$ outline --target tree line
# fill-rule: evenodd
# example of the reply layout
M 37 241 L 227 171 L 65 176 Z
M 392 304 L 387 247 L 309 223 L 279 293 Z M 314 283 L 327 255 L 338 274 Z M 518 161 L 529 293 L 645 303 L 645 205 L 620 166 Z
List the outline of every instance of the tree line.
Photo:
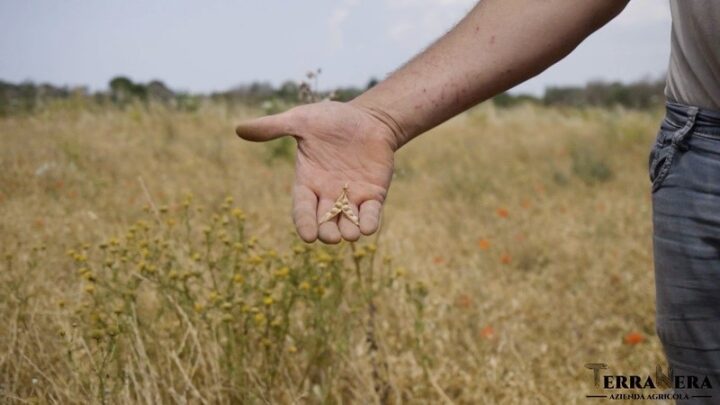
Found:
M 0 81 L 0 115 L 32 112 L 58 101 L 78 101 L 86 104 L 115 106 L 121 108 L 131 104 L 147 105 L 151 103 L 161 104 L 178 110 L 193 111 L 204 102 L 221 102 L 230 105 L 244 105 L 259 106 L 270 112 L 283 109 L 298 103 L 326 99 L 348 101 L 379 82 L 373 78 L 363 87 L 343 87 L 328 91 L 320 92 L 313 88 L 310 81 L 287 81 L 277 86 L 267 82 L 254 82 L 240 85 L 226 91 L 204 94 L 175 91 L 158 79 L 146 83 L 136 82 L 125 76 L 118 76 L 110 80 L 106 89 L 93 92 L 84 87 L 55 86 L 47 83 L 37 84 L 29 81 L 17 84 Z M 530 103 L 553 106 L 600 106 L 605 107 L 620 106 L 636 109 L 645 109 L 660 105 L 663 101 L 664 80 L 644 80 L 630 83 L 594 81 L 582 86 L 564 86 L 548 87 L 542 96 L 502 94 L 495 97 L 492 102 L 499 107 L 508 107 L 522 103 Z M 310 71 L 308 78 L 313 78 Z

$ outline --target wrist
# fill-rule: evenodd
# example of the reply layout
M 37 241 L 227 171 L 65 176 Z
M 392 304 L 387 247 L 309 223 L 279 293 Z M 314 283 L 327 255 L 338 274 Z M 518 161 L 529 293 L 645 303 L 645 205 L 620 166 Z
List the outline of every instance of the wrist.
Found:
M 394 152 L 397 150 L 411 139 L 411 137 L 408 132 L 398 119 L 390 112 L 387 109 L 365 99 L 361 95 L 347 103 L 352 106 L 361 110 L 373 119 L 381 126 L 385 128 L 388 135 L 388 140 Z

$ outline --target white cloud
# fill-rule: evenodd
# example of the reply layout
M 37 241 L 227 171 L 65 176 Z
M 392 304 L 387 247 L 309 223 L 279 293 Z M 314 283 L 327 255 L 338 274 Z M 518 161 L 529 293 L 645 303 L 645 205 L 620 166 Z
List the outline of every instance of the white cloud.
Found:
M 395 41 L 400 42 L 405 41 L 414 29 L 414 25 L 407 21 L 400 21 L 393 24 L 388 30 L 388 34 L 389 38 Z
M 345 22 L 350 15 L 350 10 L 358 4 L 359 4 L 359 0 L 344 0 L 341 5 L 334 9 L 327 21 L 329 33 L 330 44 L 332 49 L 341 49 L 344 44 L 343 26 Z
M 425 42 L 442 34 L 463 16 L 476 4 L 478 0 L 383 0 L 385 7 L 391 12 L 400 14 L 402 18 L 387 29 L 387 35 L 391 40 L 399 42 L 407 42 L 415 38 Z M 626 8 L 614 23 L 618 25 L 631 26 L 658 23 L 670 23 L 671 18 L 668 0 L 631 0 Z
M 385 4 L 390 7 L 394 8 L 413 7 L 417 7 L 450 6 L 458 6 L 469 7 L 477 3 L 477 0 L 385 0 Z
M 329 37 L 332 49 L 339 49 L 343 47 L 343 33 L 342 26 L 344 22 L 350 14 L 349 9 L 345 8 L 339 8 L 334 10 L 328 20 L 329 33 Z
M 465 8 L 468 8 L 472 6 L 477 3 L 477 0 L 434 0 L 434 2 L 440 5 L 449 6 L 461 6 Z
M 450 28 L 476 4 L 477 0 L 384 0 L 385 6 L 390 13 L 399 17 L 386 29 L 386 34 L 390 40 L 416 48 L 421 47 L 441 35 Z

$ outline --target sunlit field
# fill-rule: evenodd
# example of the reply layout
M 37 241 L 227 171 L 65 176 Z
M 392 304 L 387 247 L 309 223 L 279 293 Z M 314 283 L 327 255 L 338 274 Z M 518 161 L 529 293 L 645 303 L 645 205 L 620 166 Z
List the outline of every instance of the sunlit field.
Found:
M 638 112 L 619 109 L 563 109 L 522 105 L 504 110 L 484 104 L 425 134 L 398 152 L 396 172 L 378 235 L 335 246 L 305 245 L 295 236 L 290 215 L 290 189 L 293 178 L 294 140 L 252 145 L 234 136 L 234 124 L 262 112 L 209 104 L 194 112 L 177 112 L 159 106 L 93 109 L 58 107 L 31 115 L 0 117 L 0 403 L 215 404 L 356 403 L 559 404 L 586 403 L 586 395 L 597 393 L 587 363 L 608 363 L 608 374 L 654 375 L 657 364 L 666 367 L 655 332 L 650 195 L 646 160 L 662 111 Z

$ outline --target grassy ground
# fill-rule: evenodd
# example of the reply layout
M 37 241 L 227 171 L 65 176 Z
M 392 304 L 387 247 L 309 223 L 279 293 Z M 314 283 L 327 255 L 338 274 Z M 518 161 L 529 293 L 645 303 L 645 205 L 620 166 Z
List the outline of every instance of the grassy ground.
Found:
M 0 402 L 17 403 L 543 403 L 583 403 L 595 391 L 586 362 L 607 362 L 611 374 L 653 375 L 657 364 L 665 365 L 654 330 L 654 300 L 647 154 L 662 112 L 557 109 L 523 106 L 500 111 L 486 104 L 452 120 L 400 150 L 380 237 L 330 248 L 298 244 L 289 217 L 293 151 L 291 143 L 246 144 L 233 137 L 233 124 L 252 113 L 208 105 L 193 113 L 170 112 L 161 108 L 116 110 L 57 109 L 25 117 L 0 118 L 0 249 L 4 252 L 0 276 Z

